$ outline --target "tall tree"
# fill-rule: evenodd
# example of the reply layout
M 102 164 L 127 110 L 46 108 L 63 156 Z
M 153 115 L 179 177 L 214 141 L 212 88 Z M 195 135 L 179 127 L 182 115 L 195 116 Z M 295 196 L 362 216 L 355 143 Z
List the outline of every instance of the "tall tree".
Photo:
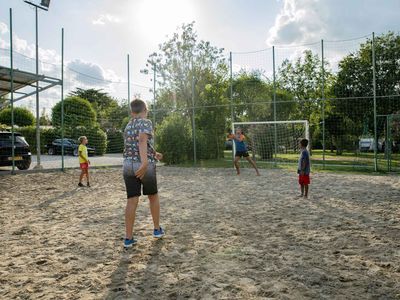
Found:
M 364 43 L 361 44 L 358 51 L 350 54 L 343 58 L 339 64 L 339 70 L 336 81 L 332 88 L 334 96 L 338 98 L 347 98 L 349 99 L 338 100 L 334 102 L 334 111 L 350 118 L 361 128 L 367 128 L 371 134 L 373 130 L 373 96 L 372 45 L 371 38 Z M 390 32 L 381 35 L 375 38 L 376 83 L 376 92 L 378 97 L 377 106 L 377 113 L 384 115 L 394 113 L 400 109 L 400 36 Z
M 182 25 L 172 37 L 159 46 L 159 51 L 150 55 L 148 62 L 149 67 L 159 75 L 157 105 L 157 110 L 169 107 L 170 111 L 161 111 L 157 118 L 164 117 L 172 110 L 177 110 L 181 112 L 181 116 L 190 118 L 190 124 L 193 128 L 194 120 L 196 124 L 196 139 L 198 143 L 199 155 L 205 158 L 217 157 L 222 151 L 214 150 L 219 144 L 223 144 L 223 138 L 229 113 L 227 92 L 228 82 L 228 70 L 222 49 L 211 45 L 208 41 L 199 40 L 197 33 L 194 28 L 194 23 Z M 205 145 L 214 145 L 208 149 L 204 149 Z

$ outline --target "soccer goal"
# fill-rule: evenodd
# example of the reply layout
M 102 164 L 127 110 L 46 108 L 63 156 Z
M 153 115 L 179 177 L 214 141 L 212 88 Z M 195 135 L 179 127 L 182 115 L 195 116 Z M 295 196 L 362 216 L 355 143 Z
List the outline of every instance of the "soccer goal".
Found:
M 299 147 L 299 140 L 305 138 L 309 140 L 309 122 L 306 120 L 293 120 L 289 121 L 276 121 L 254 122 L 236 122 L 232 123 L 232 131 L 236 132 L 237 128 L 241 128 L 246 138 L 245 140 L 249 152 L 253 157 L 255 159 L 260 162 L 279 161 L 287 163 L 293 163 L 297 161 L 300 148 Z M 235 153 L 235 148 L 233 143 L 233 150 Z

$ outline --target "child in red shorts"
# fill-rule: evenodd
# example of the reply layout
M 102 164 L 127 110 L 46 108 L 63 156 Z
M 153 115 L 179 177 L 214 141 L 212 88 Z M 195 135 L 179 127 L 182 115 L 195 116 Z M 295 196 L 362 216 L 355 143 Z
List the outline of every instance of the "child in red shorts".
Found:
M 309 188 L 310 180 L 310 162 L 309 153 L 307 149 L 308 144 L 308 140 L 303 138 L 300 142 L 300 154 L 298 168 L 299 179 L 299 183 L 301 187 L 301 197 L 309 198 L 308 197 Z
M 90 187 L 89 178 L 89 168 L 90 162 L 88 158 L 88 154 L 87 147 L 88 140 L 86 136 L 82 136 L 78 139 L 80 144 L 78 148 L 79 161 L 80 165 L 81 172 L 78 185 L 79 187 L 83 187 L 84 186 L 82 183 L 83 177 L 87 176 L 86 177 L 87 183 L 87 187 Z

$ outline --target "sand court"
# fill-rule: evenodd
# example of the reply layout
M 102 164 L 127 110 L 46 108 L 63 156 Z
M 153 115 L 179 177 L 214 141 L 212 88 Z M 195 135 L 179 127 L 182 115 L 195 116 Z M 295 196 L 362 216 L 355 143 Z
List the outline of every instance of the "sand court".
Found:
M 139 241 L 138 245 L 127 251 L 123 249 L 125 189 L 120 169 L 92 170 L 92 188 L 76 188 L 79 170 L 51 173 L 27 174 L 0 177 L 0 299 L 6 299 L 204 299 L 284 299 L 320 298 L 400 299 L 400 181 L 398 176 L 373 176 L 369 175 L 321 173 L 313 174 L 309 200 L 298 198 L 297 176 L 293 172 L 282 170 L 261 170 L 261 177 L 256 177 L 252 169 L 244 169 L 241 176 L 236 176 L 233 169 L 203 169 L 160 167 L 158 171 L 161 202 L 161 224 L 166 228 L 166 237 L 161 240 L 153 240 L 151 219 L 147 198 L 142 198 L 138 209 L 134 232 Z

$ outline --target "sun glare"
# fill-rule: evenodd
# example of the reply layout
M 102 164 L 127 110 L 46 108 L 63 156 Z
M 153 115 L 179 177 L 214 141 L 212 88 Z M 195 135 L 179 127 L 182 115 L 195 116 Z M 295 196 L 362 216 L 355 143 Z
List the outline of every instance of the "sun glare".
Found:
M 195 20 L 196 14 L 193 0 L 142 0 L 137 2 L 134 7 L 135 13 L 134 12 L 135 18 L 134 23 L 146 37 L 153 40 L 156 39 L 158 40 L 173 33 L 177 27 L 183 23 L 187 23 Z

